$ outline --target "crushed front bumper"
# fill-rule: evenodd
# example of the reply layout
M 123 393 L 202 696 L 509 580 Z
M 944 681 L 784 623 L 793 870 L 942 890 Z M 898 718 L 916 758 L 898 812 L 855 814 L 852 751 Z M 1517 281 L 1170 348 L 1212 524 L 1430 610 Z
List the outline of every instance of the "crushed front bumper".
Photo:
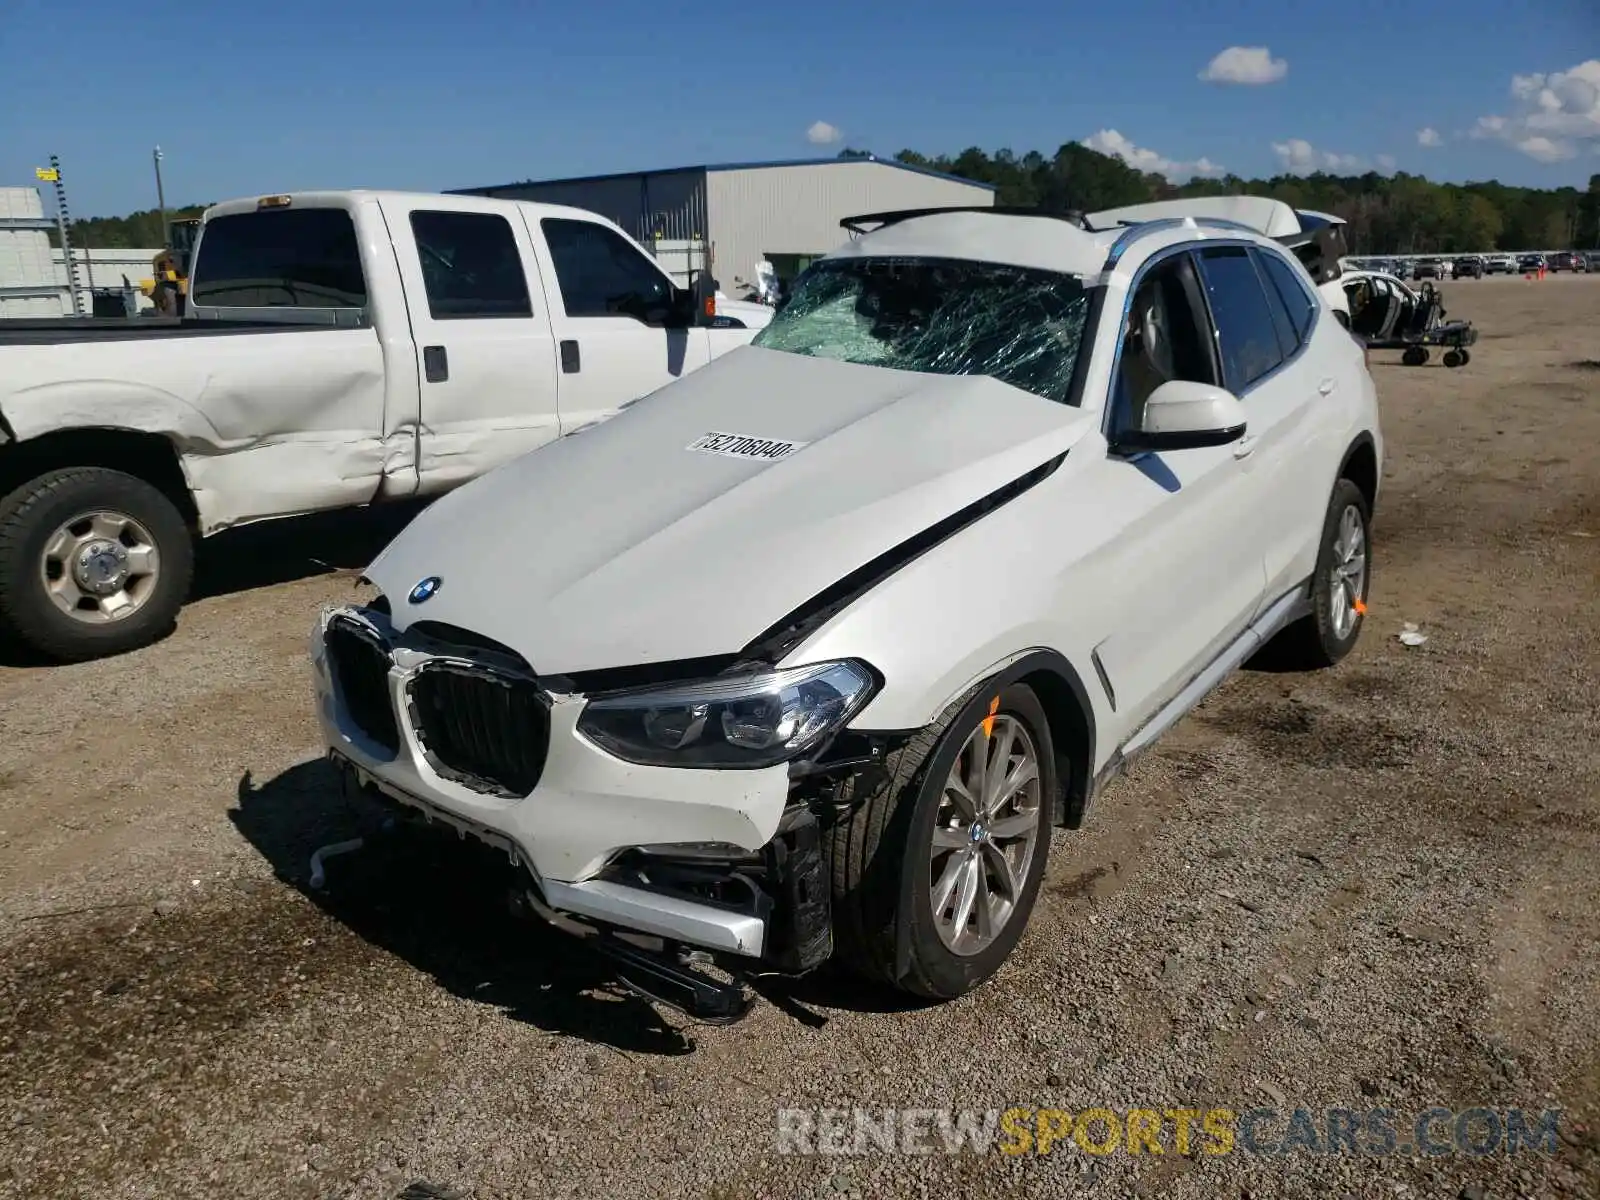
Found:
M 541 905 L 600 929 L 622 931 L 759 962 L 773 969 L 803 972 L 831 954 L 829 892 L 815 816 L 790 804 L 787 767 L 738 772 L 642 767 L 612 758 L 575 731 L 583 697 L 540 694 L 549 711 L 544 730 L 529 727 L 528 738 L 548 737 L 541 755 L 521 754 L 536 780 L 526 795 L 511 795 L 440 759 L 437 737 L 430 751 L 416 699 L 416 681 L 427 670 L 444 669 L 504 683 L 519 670 L 502 654 L 393 630 L 382 612 L 333 607 L 320 614 L 312 641 L 318 717 L 325 745 L 347 785 L 501 850 L 527 877 Z M 348 655 L 329 655 L 328 630 L 334 623 L 365 645 L 366 661 L 353 664 Z

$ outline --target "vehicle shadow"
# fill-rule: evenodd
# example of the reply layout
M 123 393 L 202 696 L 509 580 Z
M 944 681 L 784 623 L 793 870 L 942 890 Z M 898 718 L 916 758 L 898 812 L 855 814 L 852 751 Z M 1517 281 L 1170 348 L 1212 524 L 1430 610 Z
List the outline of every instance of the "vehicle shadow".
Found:
M 189 601 L 244 591 L 342 571 L 360 572 L 427 506 L 428 501 L 410 500 L 262 522 L 222 532 L 200 543 Z
M 364 940 L 404 960 L 459 998 L 497 1007 L 509 1017 L 553 1033 L 628 1052 L 666 1056 L 691 1054 L 695 1040 L 618 982 L 608 963 L 569 936 L 513 914 L 508 901 L 515 878 L 506 858 L 477 843 L 404 827 L 380 833 L 382 811 L 368 801 L 343 797 L 334 770 L 322 759 L 298 765 L 258 786 L 248 772 L 241 778 L 231 821 L 285 881 Z M 324 888 L 310 887 L 310 859 L 318 847 L 365 835 L 364 849 L 326 860 Z

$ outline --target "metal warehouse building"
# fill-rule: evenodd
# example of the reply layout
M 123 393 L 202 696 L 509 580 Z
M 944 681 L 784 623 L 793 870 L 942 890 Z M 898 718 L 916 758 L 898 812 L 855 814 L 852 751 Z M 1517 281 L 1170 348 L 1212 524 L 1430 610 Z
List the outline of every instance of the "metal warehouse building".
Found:
M 460 189 L 459 193 L 568 205 L 593 211 L 612 220 L 653 251 L 674 274 L 682 275 L 684 266 L 708 264 L 721 289 L 734 296 L 744 289 L 735 280 L 753 281 L 757 261 L 771 261 L 780 279 L 790 280 L 811 261 L 847 240 L 839 220 L 864 213 L 921 207 L 994 206 L 994 187 L 888 159 L 862 157 L 697 166 L 589 177 Z

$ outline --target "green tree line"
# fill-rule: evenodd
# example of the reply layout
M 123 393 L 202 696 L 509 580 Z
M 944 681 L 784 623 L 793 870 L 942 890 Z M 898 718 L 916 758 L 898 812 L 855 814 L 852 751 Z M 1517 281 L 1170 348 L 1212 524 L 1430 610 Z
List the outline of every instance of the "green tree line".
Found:
M 1142 172 L 1115 158 L 1071 142 L 1050 156 L 1034 151 L 1019 156 L 1007 148 L 990 153 L 973 146 L 955 155 L 927 156 L 912 150 L 900 150 L 895 159 L 997 186 L 997 204 L 1044 208 L 1051 211 L 1092 211 L 1150 201 L 1203 196 L 1248 194 L 1276 197 L 1298 208 L 1334 213 L 1348 221 L 1353 254 L 1447 253 L 1600 248 L 1600 175 L 1591 176 L 1587 190 L 1514 187 L 1496 182 L 1438 183 L 1407 173 L 1340 176 L 1322 173 L 1248 180 L 1235 175 L 1173 184 L 1161 175 Z M 840 157 L 860 157 L 866 152 L 847 148 Z
M 71 223 L 69 234 L 74 247 L 102 249 L 159 248 L 165 244 L 160 210 L 151 209 L 137 212 L 121 217 L 100 217 L 76 219 Z M 201 217 L 206 205 L 193 205 L 167 209 L 168 220 Z M 59 240 L 56 232 L 52 229 L 50 236 L 52 246 L 57 245 Z

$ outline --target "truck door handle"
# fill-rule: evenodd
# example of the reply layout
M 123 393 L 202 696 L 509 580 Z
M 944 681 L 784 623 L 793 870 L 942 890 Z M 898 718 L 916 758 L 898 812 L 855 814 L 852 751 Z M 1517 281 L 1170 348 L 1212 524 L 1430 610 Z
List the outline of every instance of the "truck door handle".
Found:
M 579 342 L 569 339 L 560 341 L 559 349 L 561 369 L 563 373 L 579 373 L 581 366 Z
M 1330 377 L 1322 380 L 1319 386 L 1319 393 L 1324 396 L 1331 394 L 1337 388 L 1337 379 Z
M 1255 450 L 1259 439 L 1255 436 L 1248 436 L 1243 438 L 1234 445 L 1233 455 L 1237 460 L 1249 457 Z
M 448 381 L 449 373 L 447 352 L 444 346 L 424 346 L 423 351 L 424 375 L 428 383 Z

